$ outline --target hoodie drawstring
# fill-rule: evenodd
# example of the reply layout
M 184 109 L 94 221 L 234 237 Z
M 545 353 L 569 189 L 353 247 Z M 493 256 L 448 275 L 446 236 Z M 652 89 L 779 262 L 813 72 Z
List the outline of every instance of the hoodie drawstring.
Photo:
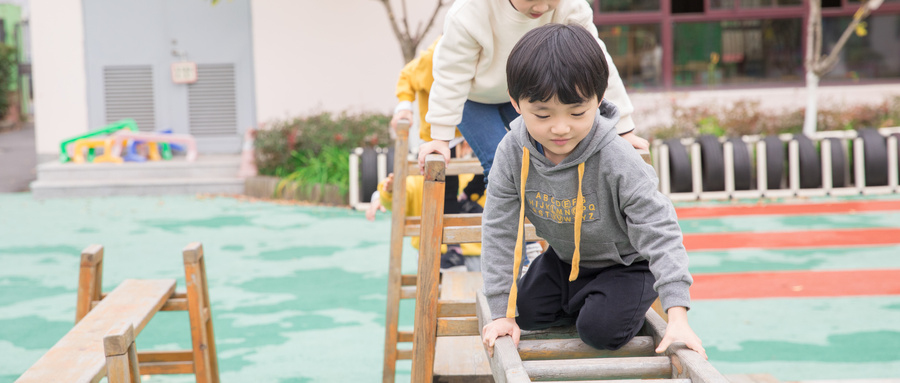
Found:
M 576 280 L 579 274 L 580 252 L 580 244 L 582 220 L 584 207 L 584 197 L 582 191 L 582 183 L 584 171 L 584 163 L 580 163 L 578 166 L 578 190 L 575 211 L 574 238 L 575 246 L 572 261 L 572 266 L 569 278 L 570 282 Z
M 514 251 L 514 260 L 513 281 L 511 287 L 508 301 L 506 318 L 515 318 L 517 295 L 517 282 L 522 260 L 522 251 L 524 243 L 525 188 L 530 166 L 530 151 L 524 146 L 521 171 L 520 176 L 521 180 L 520 187 L 520 206 L 516 245 Z M 585 165 L 583 162 L 578 165 L 578 188 L 575 211 L 574 237 L 575 247 L 572 262 L 572 267 L 569 278 L 570 282 L 576 280 L 579 274 L 580 252 L 580 245 L 584 198 L 582 191 L 582 184 Z
M 515 318 L 517 295 L 517 284 L 518 276 L 522 261 L 522 254 L 524 238 L 524 223 L 525 201 L 525 189 L 528 173 L 530 166 L 530 151 L 525 147 L 523 147 L 523 154 L 521 171 L 520 175 L 521 181 L 520 202 L 520 206 L 517 237 L 514 253 L 514 264 L 513 279 L 508 302 L 506 318 Z

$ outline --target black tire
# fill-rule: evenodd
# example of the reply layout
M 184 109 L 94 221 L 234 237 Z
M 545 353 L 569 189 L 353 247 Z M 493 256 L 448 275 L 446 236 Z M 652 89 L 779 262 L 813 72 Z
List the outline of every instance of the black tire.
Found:
M 766 145 L 766 158 L 767 190 L 776 190 L 782 188 L 782 180 L 785 173 L 785 147 L 783 142 L 776 136 L 768 136 L 763 139 Z
M 722 145 L 715 136 L 709 135 L 702 135 L 696 139 L 700 145 L 701 155 L 701 163 L 703 186 L 703 191 L 724 191 L 725 187 L 724 166 L 724 159 Z
M 692 176 L 691 164 L 689 156 L 685 148 L 681 143 L 679 139 L 670 139 L 663 142 L 668 146 L 669 154 L 670 188 L 672 193 L 678 193 L 691 192 L 693 183 Z
M 738 137 L 728 139 L 733 145 L 734 186 L 735 190 L 750 190 L 752 187 L 752 163 L 750 155 L 746 145 L 742 139 Z
M 847 186 L 846 172 L 847 166 L 847 160 L 842 142 L 839 138 L 827 138 L 827 140 L 831 142 L 831 164 L 832 168 L 831 172 L 832 176 L 832 186 L 836 188 L 842 188 Z
M 821 161 L 815 145 L 806 135 L 798 134 L 793 137 L 798 142 L 800 178 L 800 188 L 805 189 L 820 188 L 822 184 L 821 179 Z
M 864 159 L 866 186 L 883 186 L 887 185 L 888 178 L 887 163 L 887 148 L 886 139 L 876 129 L 870 128 L 858 129 L 858 135 L 862 138 L 864 147 Z
M 365 202 L 371 202 L 371 196 L 373 192 L 377 190 L 378 179 L 377 168 L 377 153 L 373 147 L 365 147 L 360 158 L 360 171 L 361 175 L 360 192 L 360 201 Z

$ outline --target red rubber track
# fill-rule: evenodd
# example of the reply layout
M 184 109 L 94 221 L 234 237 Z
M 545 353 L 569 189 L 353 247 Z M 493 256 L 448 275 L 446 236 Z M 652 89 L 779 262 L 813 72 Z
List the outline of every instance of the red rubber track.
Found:
M 792 204 L 770 204 L 700 207 L 676 208 L 678 219 L 709 218 L 732 216 L 761 215 L 800 215 L 833 214 L 900 210 L 900 200 L 873 200 L 869 201 L 859 201 L 824 203 Z
M 817 297 L 868 296 L 900 295 L 900 269 L 890 269 L 886 270 L 855 270 L 737 273 L 721 274 L 706 274 L 694 275 L 694 283 L 691 289 L 691 298 L 699 300 Z
M 788 232 L 753 232 L 731 233 L 684 234 L 684 245 L 688 251 L 720 250 L 740 248 L 762 248 L 767 249 L 790 248 L 811 248 L 849 246 L 870 246 L 900 244 L 900 228 L 869 228 L 861 229 L 823 230 Z

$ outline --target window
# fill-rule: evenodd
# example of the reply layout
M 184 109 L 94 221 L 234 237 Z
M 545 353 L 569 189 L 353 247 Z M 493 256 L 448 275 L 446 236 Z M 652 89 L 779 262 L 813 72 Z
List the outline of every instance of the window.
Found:
M 604 0 L 600 2 L 600 12 L 620 12 L 643 11 L 658 11 L 660 8 L 660 0 Z
M 662 47 L 660 41 L 660 29 L 658 24 L 637 25 L 599 26 L 600 37 L 604 42 L 625 84 L 630 88 L 662 87 Z
M 692 23 L 677 23 L 674 27 L 674 85 L 679 86 L 712 85 L 768 82 L 801 81 L 803 77 L 803 66 L 801 46 L 801 19 L 770 19 Z
M 831 79 L 849 79 L 853 80 L 877 78 L 900 77 L 900 19 L 900 15 L 882 15 L 865 18 L 867 34 L 863 36 L 851 35 L 839 55 L 839 60 L 833 69 L 823 77 Z M 850 22 L 851 17 L 826 17 L 822 19 L 823 31 L 823 38 L 822 55 L 828 54 Z

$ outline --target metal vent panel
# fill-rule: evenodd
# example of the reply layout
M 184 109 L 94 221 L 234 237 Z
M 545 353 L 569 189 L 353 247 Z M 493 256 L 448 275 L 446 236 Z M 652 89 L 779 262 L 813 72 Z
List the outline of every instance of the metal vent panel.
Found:
M 103 68 L 104 86 L 105 118 L 107 124 L 129 118 L 134 119 L 141 131 L 152 131 L 156 129 L 154 101 L 153 70 L 151 65 L 141 66 L 107 66 Z
M 235 73 L 234 64 L 198 64 L 198 81 L 188 86 L 189 120 L 190 132 L 195 135 L 202 136 L 237 135 L 237 111 Z

